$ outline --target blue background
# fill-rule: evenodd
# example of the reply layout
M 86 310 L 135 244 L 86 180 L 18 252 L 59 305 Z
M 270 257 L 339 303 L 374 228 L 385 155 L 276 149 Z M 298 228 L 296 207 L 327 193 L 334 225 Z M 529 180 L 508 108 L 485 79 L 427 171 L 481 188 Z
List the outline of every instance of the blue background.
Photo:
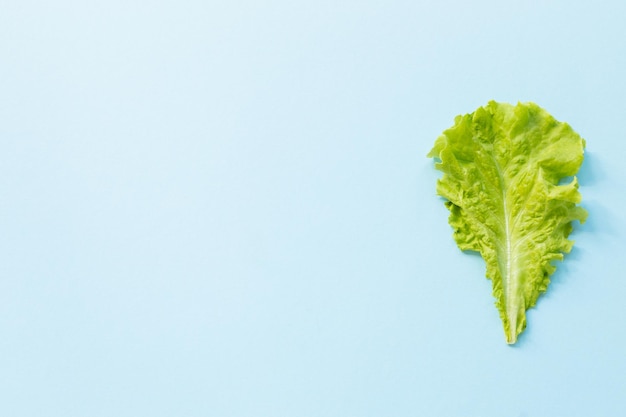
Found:
M 286 1 L 2 0 L 0 6 L 0 416 L 216 416 L 446 416 L 497 417 L 614 416 L 626 414 L 624 205 L 626 115 L 626 3 L 553 1 Z M 535 101 L 560 120 L 569 122 L 587 141 L 587 154 L 579 179 L 590 221 L 575 231 L 576 247 L 555 275 L 549 291 L 528 314 L 529 327 L 517 345 L 507 347 L 481 257 L 461 253 L 454 244 L 442 200 L 435 195 L 436 172 L 425 154 L 456 114 L 470 112 L 489 101 Z

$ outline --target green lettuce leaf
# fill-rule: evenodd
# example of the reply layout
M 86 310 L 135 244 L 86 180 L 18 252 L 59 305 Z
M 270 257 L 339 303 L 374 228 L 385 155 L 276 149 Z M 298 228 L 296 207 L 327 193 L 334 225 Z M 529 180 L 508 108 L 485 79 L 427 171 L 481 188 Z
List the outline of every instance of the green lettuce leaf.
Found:
M 492 281 L 493 293 L 503 324 L 507 343 L 512 344 L 526 327 L 526 310 L 534 306 L 540 294 L 546 291 L 555 268 L 553 261 L 563 259 L 563 254 L 570 251 L 574 242 L 568 239 L 574 219 L 583 223 L 588 213 L 576 204 L 581 201 L 576 174 L 583 161 L 584 141 L 568 124 L 560 122 L 534 103 L 520 103 L 515 106 L 492 101 L 470 114 L 455 117 L 454 126 L 444 131 L 427 156 L 435 158 L 435 166 L 444 173 L 437 183 L 437 193 L 446 199 L 445 205 L 450 211 L 449 222 L 454 231 L 454 238 L 460 249 L 480 252 L 486 263 L 486 276 Z

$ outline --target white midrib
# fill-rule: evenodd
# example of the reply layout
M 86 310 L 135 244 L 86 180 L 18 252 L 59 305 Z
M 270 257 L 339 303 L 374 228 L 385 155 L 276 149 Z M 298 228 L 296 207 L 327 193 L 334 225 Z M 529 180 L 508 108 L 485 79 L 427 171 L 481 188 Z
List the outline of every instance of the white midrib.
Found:
M 502 198 L 502 202 L 504 222 L 505 245 L 504 262 L 504 270 L 502 271 L 502 284 L 504 292 L 504 302 L 506 314 L 509 324 L 509 333 L 506 335 L 507 343 L 513 343 L 516 341 L 517 319 L 517 313 L 518 309 L 516 296 L 517 288 L 513 288 L 515 284 L 512 267 L 512 237 L 511 222 L 507 205 L 507 187 L 505 182 L 503 173 L 499 164 L 495 157 L 493 157 L 500 179 Z
M 513 287 L 514 283 L 512 273 L 512 240 L 510 224 L 509 211 L 507 206 L 506 189 L 503 182 L 502 196 L 503 200 L 503 213 L 505 225 L 505 264 L 503 280 L 503 284 L 505 292 L 505 303 L 506 313 L 509 323 L 509 334 L 507 334 L 507 342 L 512 343 L 515 341 L 517 324 L 517 306 L 515 304 L 516 297 L 514 295 L 516 291 Z

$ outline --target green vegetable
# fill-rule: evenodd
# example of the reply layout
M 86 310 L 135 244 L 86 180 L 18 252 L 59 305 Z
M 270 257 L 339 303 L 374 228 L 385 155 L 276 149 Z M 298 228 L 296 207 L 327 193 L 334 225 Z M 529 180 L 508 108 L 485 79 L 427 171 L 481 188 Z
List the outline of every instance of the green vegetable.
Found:
M 507 343 L 512 344 L 526 327 L 526 310 L 534 306 L 540 294 L 546 291 L 555 268 L 553 261 L 563 259 L 563 254 L 570 251 L 574 242 L 568 239 L 574 219 L 583 223 L 588 213 L 576 204 L 581 201 L 577 180 L 574 176 L 582 164 L 585 142 L 568 124 L 559 122 L 534 103 L 512 105 L 492 101 L 470 114 L 455 117 L 454 126 L 444 131 L 428 155 L 435 158 L 435 166 L 445 174 L 437 181 L 437 193 L 446 199 L 445 205 L 450 211 L 449 222 L 454 230 L 454 238 L 460 249 L 480 252 L 486 263 L 486 275 L 493 283 L 493 293 L 503 324 Z

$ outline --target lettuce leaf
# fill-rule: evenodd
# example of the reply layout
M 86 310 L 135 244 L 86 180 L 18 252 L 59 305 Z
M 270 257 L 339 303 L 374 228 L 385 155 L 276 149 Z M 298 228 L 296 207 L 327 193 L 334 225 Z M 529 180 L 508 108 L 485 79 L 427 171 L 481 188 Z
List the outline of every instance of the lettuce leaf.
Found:
M 455 117 L 454 126 L 444 131 L 427 156 L 435 158 L 435 167 L 444 173 L 437 183 L 437 193 L 446 199 L 445 205 L 450 211 L 449 222 L 454 231 L 454 238 L 460 250 L 478 251 L 486 262 L 486 277 L 492 281 L 493 292 L 503 325 L 507 344 L 513 344 L 526 326 L 526 310 L 534 306 L 540 294 L 546 290 L 555 267 L 553 261 L 563 259 L 563 254 L 570 251 L 574 242 L 568 239 L 574 219 L 584 223 L 588 212 L 576 204 L 581 201 L 576 174 L 583 161 L 585 141 L 567 124 L 560 122 L 534 103 L 519 103 L 514 105 L 492 101 L 470 114 Z

